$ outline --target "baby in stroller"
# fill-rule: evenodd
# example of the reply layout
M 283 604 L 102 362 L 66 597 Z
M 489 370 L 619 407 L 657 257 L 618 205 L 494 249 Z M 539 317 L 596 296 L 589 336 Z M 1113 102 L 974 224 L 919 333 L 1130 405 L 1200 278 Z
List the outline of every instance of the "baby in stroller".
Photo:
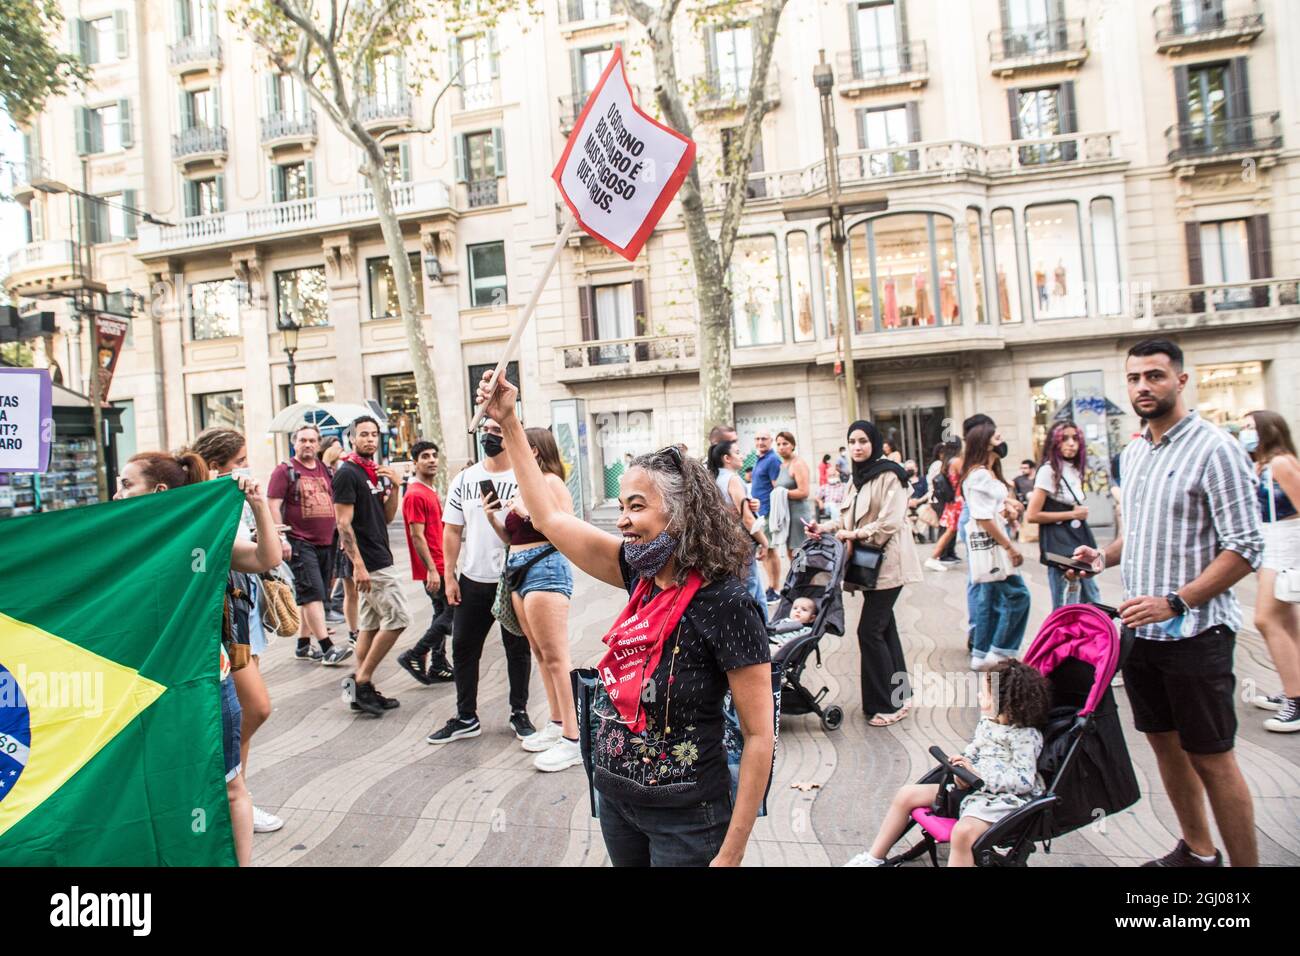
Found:
M 778 646 L 810 633 L 816 620 L 817 612 L 816 602 L 811 597 L 800 597 L 794 600 L 788 617 L 783 618 L 768 625 L 769 642 Z
M 1037 768 L 1050 706 L 1051 690 L 1047 679 L 1034 668 L 1012 659 L 1004 668 L 982 674 L 980 700 L 982 712 L 973 740 L 962 755 L 951 757 L 947 762 L 954 767 L 953 790 L 941 793 L 942 783 L 910 784 L 898 790 L 870 849 L 850 860 L 847 866 L 880 866 L 907 827 L 913 810 L 939 805 L 949 809 L 942 815 L 960 817 L 951 834 L 948 866 L 975 866 L 971 847 L 992 825 L 1042 791 L 1043 785 Z

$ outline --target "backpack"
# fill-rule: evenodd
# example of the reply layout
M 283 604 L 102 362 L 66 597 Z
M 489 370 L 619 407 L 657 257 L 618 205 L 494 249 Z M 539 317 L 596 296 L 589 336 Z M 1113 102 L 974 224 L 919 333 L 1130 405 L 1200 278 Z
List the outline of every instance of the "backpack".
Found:
M 932 490 L 932 499 L 936 504 L 945 505 L 956 501 L 956 492 L 946 472 L 940 471 L 933 481 Z
M 298 492 L 299 482 L 301 477 L 293 465 L 292 460 L 282 463 L 287 471 L 287 476 L 289 483 L 284 499 L 287 503 L 292 498 L 296 503 L 301 504 Z

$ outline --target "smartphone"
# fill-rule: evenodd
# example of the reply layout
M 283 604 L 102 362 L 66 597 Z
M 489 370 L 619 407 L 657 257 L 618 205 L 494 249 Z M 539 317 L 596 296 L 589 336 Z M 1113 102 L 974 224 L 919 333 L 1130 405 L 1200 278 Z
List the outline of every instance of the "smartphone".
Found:
M 1070 570 L 1074 570 L 1090 574 L 1094 573 L 1094 569 L 1092 565 L 1086 562 L 1075 560 L 1074 558 L 1048 552 L 1044 555 L 1048 564 Z
M 484 504 L 487 503 L 489 496 L 495 499 L 496 493 L 492 480 L 484 479 L 479 482 L 481 494 Z

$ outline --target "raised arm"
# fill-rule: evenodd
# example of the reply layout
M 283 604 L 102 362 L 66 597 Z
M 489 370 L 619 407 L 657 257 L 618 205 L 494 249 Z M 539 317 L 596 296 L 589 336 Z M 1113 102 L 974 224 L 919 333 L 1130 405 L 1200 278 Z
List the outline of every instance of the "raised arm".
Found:
M 282 561 L 281 542 L 265 498 L 256 482 L 249 478 L 243 477 L 237 479 L 255 518 L 257 542 L 236 540 L 232 550 L 231 565 L 234 570 L 249 573 L 261 573 L 277 567 Z
M 624 584 L 619 564 L 620 538 L 602 531 L 563 509 L 557 502 L 542 472 L 534 459 L 523 428 L 515 413 L 517 389 L 502 377 L 491 395 L 486 392 L 492 372 L 485 372 L 479 386 L 477 400 L 485 405 L 485 414 L 497 422 L 503 430 L 504 444 L 513 466 L 521 497 L 535 527 L 563 554 L 586 573 L 619 588 Z

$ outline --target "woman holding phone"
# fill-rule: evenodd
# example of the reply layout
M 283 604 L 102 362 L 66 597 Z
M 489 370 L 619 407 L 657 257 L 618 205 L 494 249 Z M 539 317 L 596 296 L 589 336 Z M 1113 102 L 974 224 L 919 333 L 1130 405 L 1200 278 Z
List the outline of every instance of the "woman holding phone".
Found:
M 874 547 L 882 550 L 879 571 L 873 588 L 862 590 L 864 602 L 857 633 L 861 656 L 861 689 L 864 712 L 871 727 L 889 726 L 907 717 L 911 696 L 907 670 L 893 609 L 904 585 L 922 580 L 920 563 L 911 544 L 906 519 L 910 485 L 903 466 L 884 457 L 884 444 L 874 424 L 859 420 L 850 426 L 847 439 L 852 469 L 851 486 L 845 493 L 836 522 L 807 524 L 808 535 L 832 534 L 850 547 Z M 846 590 L 857 589 L 846 583 Z
M 621 478 L 619 536 L 604 532 L 557 506 L 515 412 L 517 389 L 503 378 L 489 393 L 490 371 L 479 384 L 478 401 L 503 430 L 523 502 L 535 527 L 578 567 L 607 584 L 627 590 L 631 599 L 604 639 L 609 649 L 598 665 L 605 682 L 590 712 L 595 728 L 593 783 L 600 795 L 599 820 L 609 857 L 615 866 L 739 866 L 769 780 L 775 744 L 771 665 L 765 624 L 741 581 L 749 568 L 752 545 L 703 465 L 671 446 L 634 459 Z M 731 690 L 744 742 L 734 805 L 724 743 L 723 698 Z
M 1078 427 L 1072 420 L 1056 423 L 1049 433 L 1041 465 L 1037 470 L 1026 514 L 1026 521 L 1042 525 L 1065 525 L 1076 531 L 1087 527 L 1088 509 L 1083 504 L 1082 476 L 1086 467 L 1086 450 Z M 1039 539 L 1043 563 L 1047 565 L 1053 610 L 1065 603 L 1067 581 L 1079 580 L 1078 576 L 1048 560 L 1047 554 L 1053 551 L 1068 559 L 1079 544 L 1087 542 L 1061 539 L 1063 543 L 1053 548 L 1058 536 L 1043 530 Z M 1095 580 L 1089 576 L 1081 579 L 1080 599 L 1082 603 L 1098 603 L 1101 597 Z

